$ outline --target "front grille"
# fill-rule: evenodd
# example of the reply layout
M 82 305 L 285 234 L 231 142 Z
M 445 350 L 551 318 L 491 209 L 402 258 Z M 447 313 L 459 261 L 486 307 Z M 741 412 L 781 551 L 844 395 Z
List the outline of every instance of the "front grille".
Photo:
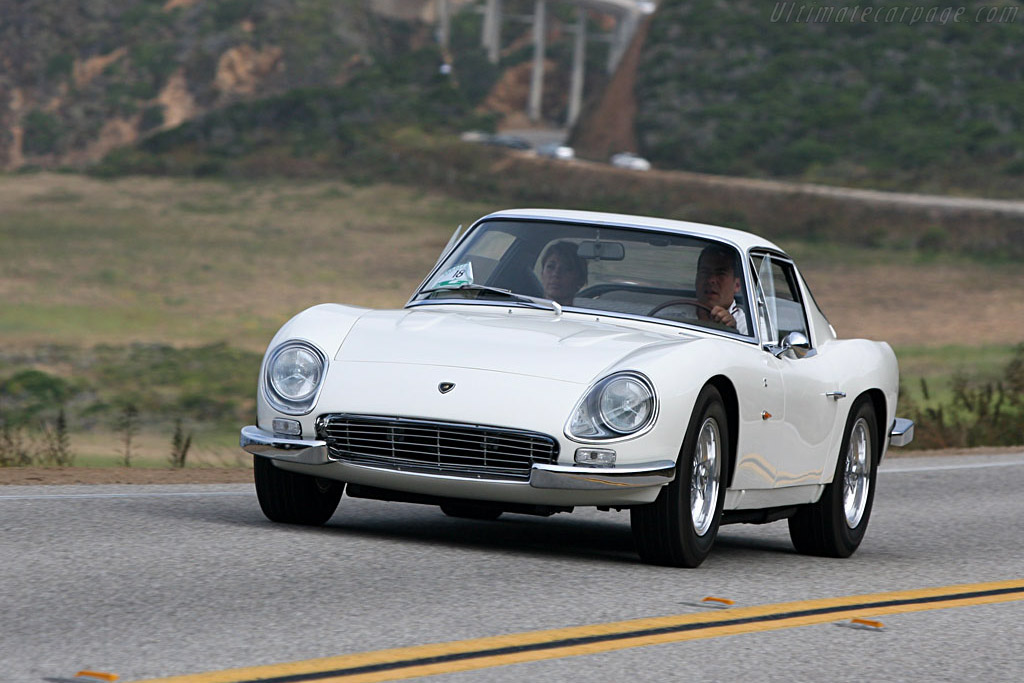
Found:
M 331 457 L 342 461 L 396 470 L 504 480 L 527 480 L 533 463 L 555 463 L 559 445 L 554 438 L 543 434 L 496 427 L 391 417 L 339 414 L 321 415 L 317 422 L 318 437 L 327 442 Z

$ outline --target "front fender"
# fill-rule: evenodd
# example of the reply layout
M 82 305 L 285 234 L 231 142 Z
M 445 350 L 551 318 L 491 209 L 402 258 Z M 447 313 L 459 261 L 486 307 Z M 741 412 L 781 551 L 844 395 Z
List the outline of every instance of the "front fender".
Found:
M 328 358 L 334 358 L 343 341 L 358 319 L 370 311 L 370 309 L 339 304 L 321 304 L 307 309 L 294 316 L 281 327 L 268 346 L 268 353 L 281 343 L 289 339 L 304 339 L 318 346 Z
M 834 354 L 837 360 L 832 366 L 835 376 L 835 386 L 846 394 L 840 415 L 833 445 L 828 455 L 821 483 L 826 484 L 830 482 L 835 469 L 843 436 L 843 429 L 854 406 L 861 397 L 869 398 L 880 393 L 884 404 L 878 412 L 878 436 L 880 443 L 879 459 L 885 456 L 889 443 L 888 434 L 896 415 L 899 386 L 898 360 L 888 343 L 861 339 L 831 341 L 821 349 L 825 353 Z
M 346 337 L 358 319 L 371 309 L 337 304 L 322 304 L 304 310 L 285 323 L 277 332 L 266 349 L 261 364 L 257 387 L 257 420 L 259 427 L 270 430 L 270 421 L 279 414 L 267 404 L 263 386 L 267 362 L 274 349 L 289 339 L 301 339 L 311 343 L 320 349 L 328 360 L 328 367 Z M 291 416 L 299 421 L 305 434 L 312 433 L 312 416 Z

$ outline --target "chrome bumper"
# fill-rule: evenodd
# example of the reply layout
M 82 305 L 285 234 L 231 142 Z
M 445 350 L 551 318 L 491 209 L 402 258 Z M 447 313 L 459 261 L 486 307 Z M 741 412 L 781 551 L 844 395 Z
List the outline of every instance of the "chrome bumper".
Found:
M 675 465 L 673 461 L 665 460 L 626 466 L 612 467 L 587 467 L 533 464 L 529 481 L 531 487 L 549 489 L 604 490 L 658 486 L 671 482 L 675 476 Z
M 305 440 L 278 436 L 260 429 L 255 426 L 247 426 L 242 428 L 240 436 L 240 445 L 243 450 L 255 455 L 292 462 L 313 465 L 320 465 L 332 462 L 329 456 L 326 442 L 319 440 Z
M 895 418 L 889 434 L 889 445 L 899 447 L 904 446 L 912 442 L 914 437 L 914 421 L 903 418 Z
M 664 485 L 672 481 L 675 476 L 675 462 L 668 460 L 617 467 L 587 467 L 537 464 L 533 465 L 529 480 L 530 487 L 544 489 L 601 490 L 616 490 Z M 242 427 L 240 438 L 240 447 L 251 454 L 289 462 L 311 465 L 320 465 L 344 462 L 330 458 L 326 441 L 308 440 L 278 436 L 254 426 Z M 342 463 L 347 467 L 355 467 L 379 470 L 383 469 L 348 463 Z M 438 475 L 451 480 L 449 475 Z

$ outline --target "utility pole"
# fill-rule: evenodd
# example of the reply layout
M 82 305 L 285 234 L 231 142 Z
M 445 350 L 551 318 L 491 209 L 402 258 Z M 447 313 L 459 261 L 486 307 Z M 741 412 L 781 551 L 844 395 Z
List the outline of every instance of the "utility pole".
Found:
M 570 128 L 574 126 L 580 114 L 584 84 L 585 61 L 586 23 L 586 12 L 582 5 L 577 7 L 577 23 L 574 40 L 573 56 L 567 118 L 567 126 Z
M 486 0 L 481 40 L 481 46 L 487 49 L 488 61 L 493 64 L 497 64 L 500 58 L 502 14 L 502 0 Z
M 544 75 L 545 47 L 546 29 L 545 25 L 546 11 L 546 0 L 535 0 L 533 35 L 534 39 L 534 55 L 528 106 L 528 118 L 535 123 L 541 119 L 543 79 Z
M 617 18 L 617 24 L 611 43 L 607 68 L 608 74 L 613 74 L 629 46 L 637 27 L 640 14 L 640 10 L 630 10 Z
M 450 38 L 450 13 L 449 0 L 437 0 L 438 21 L 437 32 L 437 40 L 442 50 L 443 54 L 447 55 L 448 53 Z

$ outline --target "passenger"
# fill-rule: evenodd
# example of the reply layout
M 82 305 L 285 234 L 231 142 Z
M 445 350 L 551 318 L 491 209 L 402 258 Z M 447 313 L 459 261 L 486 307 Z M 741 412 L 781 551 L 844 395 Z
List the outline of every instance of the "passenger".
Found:
M 713 244 L 703 249 L 699 257 L 695 285 L 697 300 L 708 309 L 697 308 L 697 317 L 701 320 L 706 320 L 735 328 L 738 333 L 746 335 L 748 332 L 746 312 L 735 302 L 735 295 L 741 290 L 741 279 L 737 273 L 737 259 L 735 251 L 731 248 L 720 244 Z
M 578 255 L 578 245 L 569 241 L 560 241 L 550 244 L 544 251 L 541 260 L 541 282 L 545 297 L 553 300 L 564 306 L 571 306 L 577 293 L 587 281 L 587 262 Z

